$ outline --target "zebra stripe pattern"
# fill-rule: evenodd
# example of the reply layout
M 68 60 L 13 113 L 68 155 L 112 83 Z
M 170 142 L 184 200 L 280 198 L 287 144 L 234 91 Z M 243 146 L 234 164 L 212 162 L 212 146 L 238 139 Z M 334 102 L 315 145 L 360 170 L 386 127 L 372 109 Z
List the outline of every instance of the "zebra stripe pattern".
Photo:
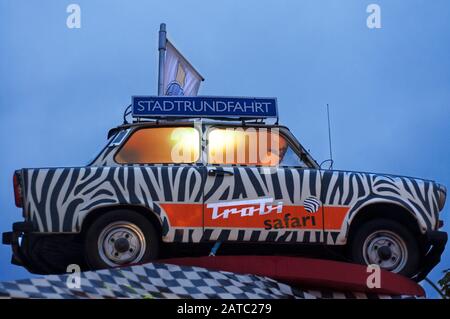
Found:
M 304 203 L 304 207 L 307 212 L 310 213 L 314 213 L 318 211 L 321 204 L 319 200 L 313 197 L 308 197 L 310 198 L 305 199 Z
M 437 223 L 438 203 L 438 192 L 436 184 L 430 181 L 396 176 L 371 174 L 365 173 L 293 168 L 277 168 L 268 170 L 261 167 L 247 167 L 237 166 L 226 169 L 233 171 L 233 177 L 221 175 L 207 177 L 205 165 L 129 165 L 124 166 L 42 169 L 23 169 L 23 177 L 25 184 L 25 211 L 34 224 L 37 231 L 45 233 L 72 233 L 80 231 L 85 217 L 95 208 L 125 204 L 136 205 L 146 207 L 158 217 L 163 229 L 163 240 L 169 242 L 197 242 L 205 240 L 220 240 L 324 243 L 333 244 L 345 244 L 349 225 L 360 209 L 367 204 L 381 202 L 397 204 L 407 209 L 415 215 L 422 229 L 433 229 Z M 179 228 L 173 227 L 160 203 L 186 203 L 200 204 L 204 202 L 226 201 L 270 197 L 277 201 L 282 201 L 284 205 L 303 205 L 307 211 L 311 213 L 318 210 L 320 206 L 342 206 L 350 208 L 340 231 L 297 229 L 270 230 L 260 229 L 245 229 Z M 112 153 L 108 148 L 100 155 L 99 160 L 110 157 Z M 217 166 L 217 171 L 225 168 Z

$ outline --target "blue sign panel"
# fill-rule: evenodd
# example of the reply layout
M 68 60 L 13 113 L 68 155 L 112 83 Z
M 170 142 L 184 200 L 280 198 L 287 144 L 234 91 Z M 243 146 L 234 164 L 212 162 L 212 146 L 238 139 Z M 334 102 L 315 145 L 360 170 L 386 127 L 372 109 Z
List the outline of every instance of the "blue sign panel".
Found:
M 221 118 L 231 117 L 236 118 L 277 118 L 277 103 L 275 98 L 232 97 L 221 97 L 199 96 L 194 97 L 176 96 L 134 96 L 132 99 L 132 113 L 134 117 L 151 117 L 155 118 L 162 117 L 198 117 Z

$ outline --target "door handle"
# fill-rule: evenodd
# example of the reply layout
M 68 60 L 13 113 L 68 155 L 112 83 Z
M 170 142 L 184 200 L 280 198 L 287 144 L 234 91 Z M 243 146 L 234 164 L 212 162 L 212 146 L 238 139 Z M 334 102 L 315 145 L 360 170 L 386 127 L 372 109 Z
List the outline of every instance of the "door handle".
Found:
M 232 176 L 235 174 L 231 171 L 228 171 L 215 169 L 212 169 L 208 170 L 208 175 L 211 176 L 218 176 L 218 175 L 222 176 L 226 175 L 228 176 Z

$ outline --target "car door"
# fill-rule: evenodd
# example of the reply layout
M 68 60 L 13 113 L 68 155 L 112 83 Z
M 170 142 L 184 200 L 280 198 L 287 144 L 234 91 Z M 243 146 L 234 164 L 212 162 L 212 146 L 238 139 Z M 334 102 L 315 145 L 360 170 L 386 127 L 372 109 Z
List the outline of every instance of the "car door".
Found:
M 162 239 L 166 242 L 199 242 L 203 233 L 203 190 L 205 169 L 200 157 L 201 131 L 190 123 L 189 125 L 155 125 L 134 130 L 116 155 L 115 160 L 127 169 L 117 177 L 124 188 L 129 190 L 124 196 L 126 202 L 147 207 L 157 215 L 162 227 Z
M 306 169 L 287 138 L 279 132 L 278 128 L 258 127 L 222 127 L 211 127 L 207 132 L 207 173 L 204 194 L 204 229 L 203 240 L 266 242 L 320 242 L 322 234 L 322 210 L 318 199 L 320 188 L 320 176 L 316 170 Z M 255 159 L 250 158 L 254 152 L 258 154 Z

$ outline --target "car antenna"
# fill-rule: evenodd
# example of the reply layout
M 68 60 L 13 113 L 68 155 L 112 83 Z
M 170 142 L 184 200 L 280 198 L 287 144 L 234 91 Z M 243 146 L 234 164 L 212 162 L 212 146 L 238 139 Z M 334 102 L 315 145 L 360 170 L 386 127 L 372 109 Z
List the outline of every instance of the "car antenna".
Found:
M 330 163 L 329 169 L 332 169 L 334 163 L 332 155 L 332 145 L 331 132 L 330 117 L 329 108 L 329 104 L 327 104 L 327 113 L 328 127 L 328 131 L 329 149 L 329 155 L 330 155 L 329 159 L 327 159 L 321 162 L 319 166 L 320 166 L 321 169 L 323 167 L 321 166 L 327 162 L 331 162 Z
M 332 169 L 334 163 L 332 153 L 332 146 L 331 131 L 330 118 L 329 105 L 327 102 L 327 112 L 328 126 L 328 130 L 329 146 L 330 162 L 330 169 Z

